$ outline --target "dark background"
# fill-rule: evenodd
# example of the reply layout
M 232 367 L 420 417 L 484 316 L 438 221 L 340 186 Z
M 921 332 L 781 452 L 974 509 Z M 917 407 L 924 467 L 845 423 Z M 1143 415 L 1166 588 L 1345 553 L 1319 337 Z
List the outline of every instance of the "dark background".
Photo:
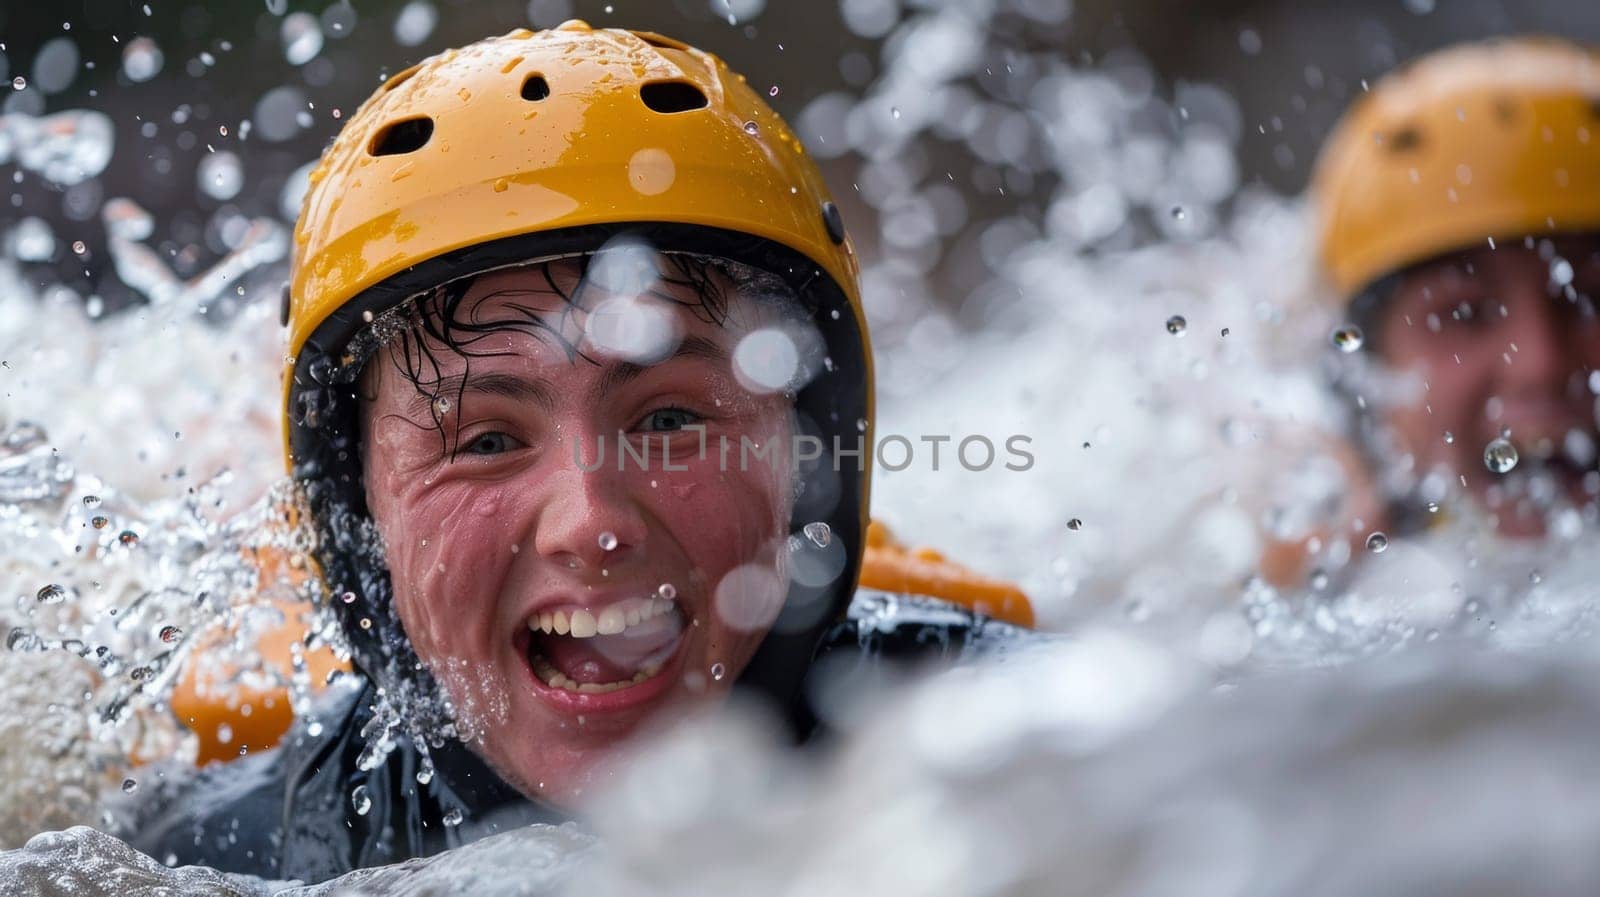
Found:
M 67 0 L 55 3 L 11 3 L 0 11 L 0 73 L 29 79 L 26 90 L 5 89 L 1 110 L 36 115 L 76 108 L 96 108 L 113 118 L 117 149 L 106 172 L 73 195 L 7 164 L 0 171 L 14 182 L 9 203 L 0 204 L 0 231 L 29 214 L 50 222 L 61 248 L 52 263 L 28 268 L 36 283 L 65 283 L 116 308 L 132 298 L 110 272 L 97 200 L 126 195 L 154 213 L 158 227 L 151 241 L 180 276 L 190 276 L 215 260 L 221 249 L 206 226 L 223 202 L 195 190 L 195 168 L 208 146 L 240 155 L 246 175 L 242 191 L 227 202 L 244 215 L 278 214 L 280 190 L 291 172 L 317 155 L 339 127 L 333 110 L 351 111 L 388 75 L 438 50 L 518 27 L 554 25 L 568 13 L 593 23 L 661 31 L 718 54 L 756 83 L 782 86 L 772 105 L 792 121 L 809 100 L 826 91 L 859 91 L 879 64 L 878 41 L 853 34 L 842 22 L 839 0 L 769 0 L 752 20 L 731 25 L 711 0 L 540 0 L 531 3 L 434 0 L 439 22 L 420 46 L 401 46 L 394 25 L 405 3 L 371 0 L 199 3 L 168 0 Z M 1001 16 L 995 27 L 1016 30 L 1003 38 L 1017 47 L 1053 48 L 1078 65 L 1133 53 L 1149 61 L 1164 95 L 1185 82 L 1213 82 L 1236 96 L 1245 121 L 1238 149 L 1244 181 L 1294 194 L 1303 188 L 1319 142 L 1361 83 L 1426 50 L 1466 39 L 1540 31 L 1600 41 L 1600 2 L 1589 0 L 1352 0 L 1340 3 L 1142 0 L 1076 0 L 1065 22 L 1055 27 Z M 266 92 L 282 85 L 294 86 L 312 105 L 310 124 L 277 141 L 256 133 L 241 141 L 238 128 Z M 36 84 L 35 58 L 50 40 L 69 37 L 81 60 L 72 83 L 48 95 Z M 325 43 L 312 62 L 290 64 L 281 34 L 284 16 L 297 11 L 320 16 Z M 162 50 L 165 65 L 154 79 L 132 84 L 122 72 L 123 47 L 137 36 L 151 37 Z M 847 157 L 823 162 L 830 181 L 849 180 L 857 161 Z M 87 247 L 81 258 L 67 248 L 76 239 Z

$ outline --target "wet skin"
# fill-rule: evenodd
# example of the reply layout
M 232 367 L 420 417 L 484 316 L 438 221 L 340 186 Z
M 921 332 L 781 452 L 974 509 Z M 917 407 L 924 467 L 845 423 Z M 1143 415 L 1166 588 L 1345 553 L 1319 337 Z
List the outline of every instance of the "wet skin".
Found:
M 793 504 L 787 452 L 793 407 L 784 394 L 752 392 L 739 384 L 731 360 L 740 337 L 762 324 L 762 312 L 747 299 L 733 295 L 726 322 L 709 323 L 676 302 L 640 297 L 678 322 L 678 352 L 656 363 L 631 364 L 584 339 L 584 324 L 606 293 L 591 285 L 572 308 L 535 271 L 513 270 L 478 277 L 464 301 L 462 317 L 497 318 L 528 309 L 584 353 L 576 358 L 549 336 L 497 331 L 477 341 L 470 362 L 438 344 L 432 348 L 447 386 L 438 390 L 428 376 L 421 390 L 396 367 L 393 346 L 374 357 L 364 381 L 364 470 L 370 507 L 383 539 L 400 618 L 418 656 L 443 684 L 465 722 L 480 735 L 473 748 L 522 792 L 569 805 L 606 772 L 607 761 L 633 732 L 722 700 L 775 618 L 785 581 L 779 558 Z M 677 592 L 672 611 L 637 629 L 645 635 L 628 643 L 621 635 L 585 640 L 528 630 L 543 611 L 585 609 L 597 616 L 608 606 L 654 594 L 664 583 Z M 666 663 L 646 681 L 602 694 L 580 694 L 539 679 L 532 656 L 560 657 L 575 682 L 614 682 L 639 669 L 646 655 Z M 700 436 L 683 425 L 703 425 L 708 440 L 777 442 L 771 463 L 721 464 L 714 449 L 699 459 Z M 617 470 L 617 432 L 639 450 L 650 444 L 649 470 L 632 459 Z M 773 589 L 716 590 L 725 577 L 748 584 L 752 565 Z M 432 419 L 440 393 L 451 401 L 440 419 L 446 437 L 460 441 L 452 453 Z M 578 281 L 577 268 L 558 263 L 552 272 L 566 291 Z M 657 284 L 684 304 L 701 301 L 691 290 Z M 470 369 L 462 392 L 452 381 Z M 604 435 L 604 463 L 593 467 Z M 730 597 L 742 612 L 726 614 Z
M 1538 469 L 1555 477 L 1556 494 L 1578 505 L 1591 500 L 1584 483 L 1584 471 L 1594 469 L 1591 445 L 1595 437 L 1595 396 L 1589 386 L 1590 373 L 1600 367 L 1600 324 L 1590 297 L 1600 297 L 1600 236 L 1555 238 L 1553 259 L 1519 242 L 1492 250 L 1485 246 L 1419 266 L 1405 273 L 1382 311 L 1380 355 L 1389 368 L 1412 374 L 1426 386 L 1419 401 L 1389 410 L 1388 419 L 1404 450 L 1411 452 L 1420 472 L 1444 468 L 1453 479 L 1464 474 L 1468 492 L 1495 514 L 1499 533 L 1515 537 L 1537 537 L 1545 532 L 1545 511 L 1523 494 L 1527 475 Z M 1484 447 L 1507 428 L 1523 460 L 1509 477 L 1488 471 L 1483 460 Z M 1561 259 L 1572 265 L 1571 296 L 1563 289 Z

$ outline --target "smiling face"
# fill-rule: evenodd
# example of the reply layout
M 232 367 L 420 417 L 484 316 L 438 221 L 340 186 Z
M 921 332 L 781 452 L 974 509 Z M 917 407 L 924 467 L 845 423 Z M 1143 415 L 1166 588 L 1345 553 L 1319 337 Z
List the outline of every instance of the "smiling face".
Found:
M 430 335 L 392 341 L 369 362 L 363 381 L 364 474 L 369 506 L 383 539 L 398 615 L 417 656 L 432 671 L 478 738 L 473 748 L 520 791 L 570 803 L 600 774 L 601 762 L 639 725 L 723 698 L 776 618 L 788 585 L 781 559 L 792 506 L 789 451 L 793 404 L 782 391 L 765 391 L 735 369 L 746 335 L 771 331 L 772 316 L 765 306 L 736 293 L 718 269 L 698 288 L 665 277 L 639 295 L 613 295 L 583 276 L 576 261 L 485 274 L 472 281 L 452 315 L 457 352 Z M 716 449 L 724 437 L 731 447 L 723 460 Z M 656 258 L 664 273 L 675 263 Z
M 1380 354 L 1389 367 L 1415 375 L 1426 387 L 1419 401 L 1391 410 L 1388 421 L 1423 471 L 1444 467 L 1452 478 L 1465 475 L 1468 491 L 1496 513 L 1499 532 L 1513 536 L 1540 536 L 1545 530 L 1545 508 L 1554 497 L 1585 503 L 1596 477 L 1584 475 L 1595 468 L 1596 417 L 1591 375 L 1600 365 L 1600 324 L 1593 299 L 1600 296 L 1600 236 L 1555 239 L 1552 254 L 1520 245 L 1476 249 L 1407 271 L 1382 313 Z M 1522 459 L 1510 474 L 1497 474 L 1485 468 L 1484 447 L 1506 430 Z

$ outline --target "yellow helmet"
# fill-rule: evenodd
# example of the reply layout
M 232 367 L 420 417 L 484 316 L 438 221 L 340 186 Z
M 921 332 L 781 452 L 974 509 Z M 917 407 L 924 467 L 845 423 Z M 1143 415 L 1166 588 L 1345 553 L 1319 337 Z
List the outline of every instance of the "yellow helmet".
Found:
M 1383 79 L 1347 112 L 1323 148 L 1312 180 L 1321 267 L 1343 300 L 1350 300 L 1387 275 L 1439 254 L 1499 239 L 1600 228 L 1600 56 L 1594 49 L 1555 39 L 1528 37 L 1462 45 L 1436 52 Z
M 313 172 L 295 230 L 291 277 L 283 309 L 290 358 L 284 386 L 289 468 L 304 487 L 320 538 L 316 556 L 327 588 L 366 596 L 386 589 L 386 573 L 361 560 L 352 533 L 366 518 L 349 368 L 360 366 L 349 343 L 383 312 L 453 279 L 519 263 L 595 251 L 617 236 L 638 235 L 662 252 L 693 252 L 746 264 L 781 277 L 799 295 L 826 345 L 830 363 L 794 399 L 807 433 L 866 445 L 861 464 L 807 483 L 793 522 L 827 521 L 848 553 L 843 571 L 817 604 L 840 609 L 854 586 L 866 526 L 872 434 L 872 372 L 855 255 L 819 172 L 789 128 L 756 91 L 715 56 L 653 33 L 592 27 L 577 19 L 547 31 L 518 30 L 437 55 L 388 79 L 348 120 Z M 368 605 L 333 603 L 343 619 Z M 803 639 L 772 650 L 810 651 Z M 357 649 L 363 667 L 377 662 Z

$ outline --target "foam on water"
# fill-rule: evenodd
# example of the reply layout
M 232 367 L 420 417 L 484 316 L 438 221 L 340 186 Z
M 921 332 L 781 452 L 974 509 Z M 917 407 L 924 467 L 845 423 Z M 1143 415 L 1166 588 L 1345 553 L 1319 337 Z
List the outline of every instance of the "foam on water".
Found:
M 1553 512 L 1553 537 L 1535 548 L 1504 543 L 1447 485 L 1435 496 L 1449 520 L 1422 536 L 1387 531 L 1381 553 L 1326 540 L 1305 583 L 1280 590 L 1258 575 L 1265 547 L 1345 512 L 1358 486 L 1336 456 L 1348 409 L 1328 374 L 1351 376 L 1373 403 L 1401 388 L 1363 367 L 1311 278 L 1304 203 L 1240 188 L 1233 155 L 1242 115 L 1225 92 L 1195 84 L 1163 98 L 1146 64 L 1125 52 L 1086 68 L 1022 43 L 1015 25 L 1059 23 L 1064 3 L 948 0 L 881 22 L 884 4 L 845 4 L 852 29 L 886 37 L 881 76 L 859 96 L 825 94 L 797 116 L 797 131 L 826 159 L 854 153 L 858 190 L 877 218 L 855 222 L 881 383 L 880 432 L 911 438 L 919 460 L 903 471 L 879 470 L 875 511 L 907 536 L 1026 586 L 1043 622 L 1075 633 L 1036 652 L 883 695 L 875 713 L 843 713 L 845 749 L 820 769 L 781 754 L 760 722 L 732 712 L 665 737 L 596 800 L 591 836 L 536 826 L 438 857 L 291 893 L 553 893 L 578 882 L 586 894 L 848 893 L 1434 893 L 1593 893 L 1589 847 L 1600 830 L 1589 745 L 1600 705 L 1590 631 L 1600 581 L 1592 518 L 1573 508 Z M 31 292 L 11 266 L 66 245 L 36 218 L 12 226 L 0 264 L 0 577 L 10 652 L 0 654 L 0 812 L 11 847 L 43 828 L 96 822 L 102 790 L 117 790 L 137 758 L 182 756 L 188 738 L 164 707 L 169 685 L 207 632 L 232 631 L 232 656 L 250 662 L 251 631 L 304 585 L 263 579 L 249 551 L 304 552 L 304 537 L 280 525 L 293 494 L 281 484 L 277 290 L 251 290 L 249 271 L 283 265 L 283 223 L 234 221 L 230 255 L 205 276 L 181 280 L 143 242 L 150 223 L 133 204 L 113 199 L 103 209 L 119 276 L 151 302 L 106 317 L 64 285 Z M 77 894 L 132 893 L 131 886 L 263 895 L 291 886 L 163 869 L 97 832 L 74 828 L 0 857 L 7 882 L 78 874 Z M 60 113 L 47 119 L 6 118 L 0 157 L 65 184 L 105 168 L 94 124 L 97 113 Z M 951 455 L 968 435 L 1029 438 L 1032 469 L 966 471 Z M 368 734 L 375 758 L 408 725 L 409 696 L 389 693 Z M 286 53 L 315 56 L 310 23 L 284 21 Z M 942 467 L 931 469 L 920 435 L 949 435 Z M 306 604 L 312 638 L 338 639 Z M 423 3 L 399 40 L 421 39 Z M 225 160 L 199 190 L 237 174 Z

